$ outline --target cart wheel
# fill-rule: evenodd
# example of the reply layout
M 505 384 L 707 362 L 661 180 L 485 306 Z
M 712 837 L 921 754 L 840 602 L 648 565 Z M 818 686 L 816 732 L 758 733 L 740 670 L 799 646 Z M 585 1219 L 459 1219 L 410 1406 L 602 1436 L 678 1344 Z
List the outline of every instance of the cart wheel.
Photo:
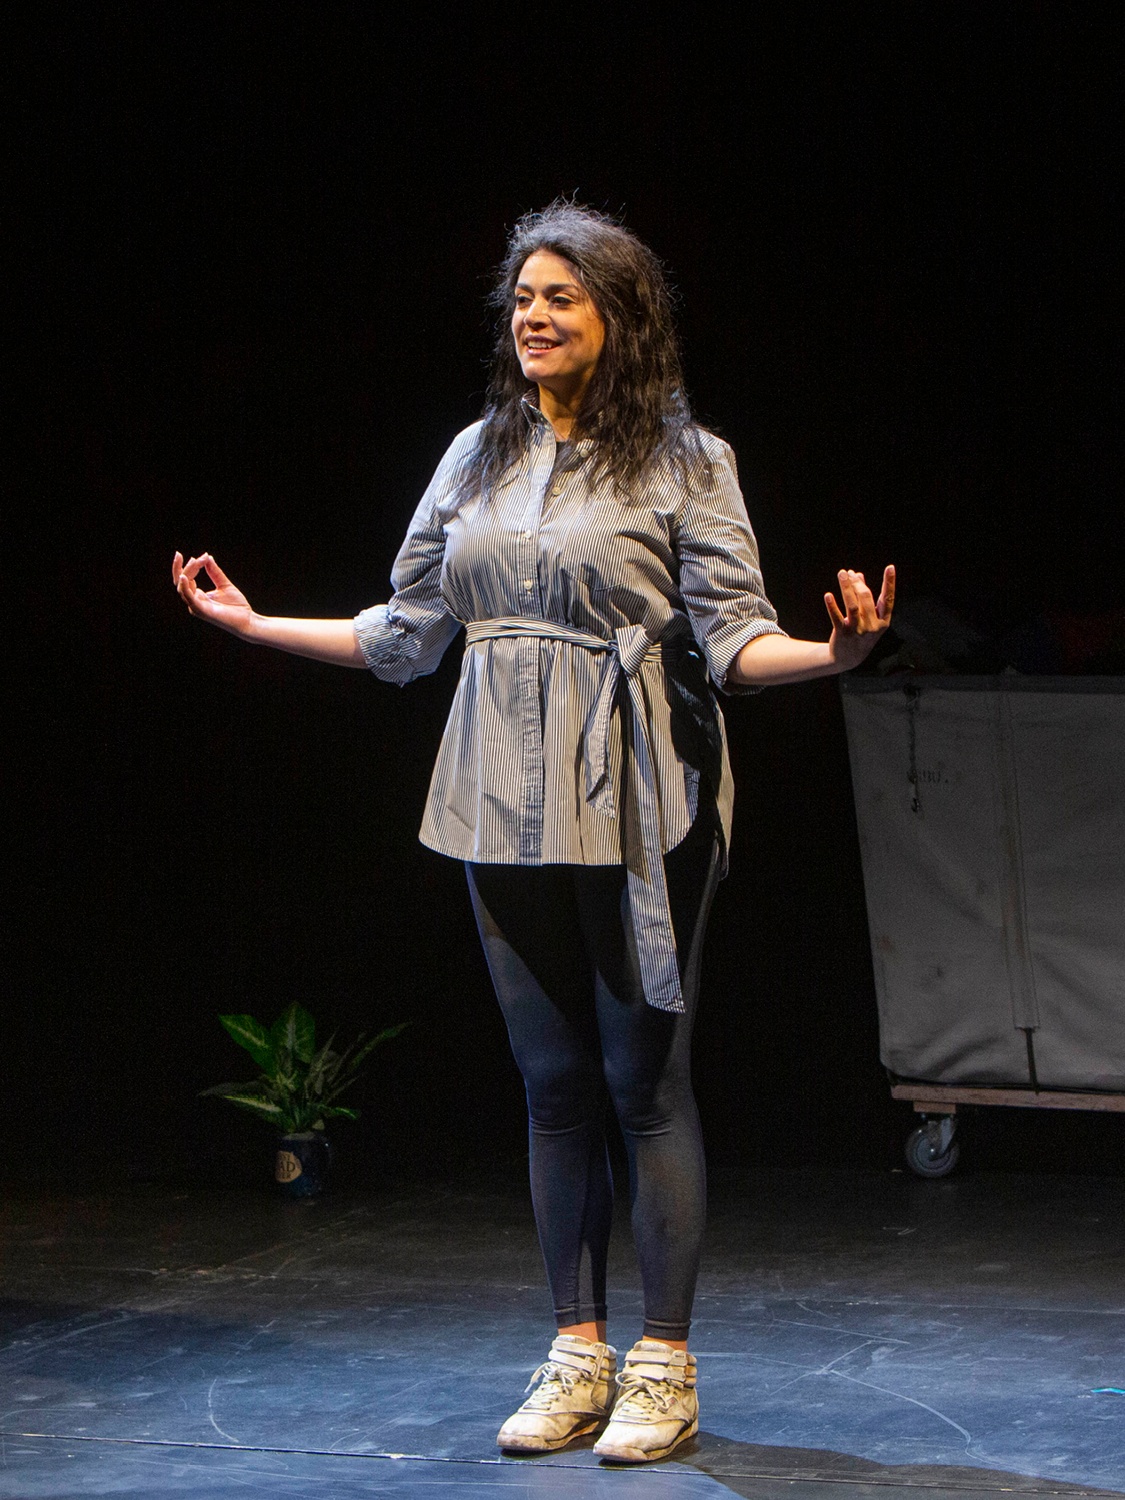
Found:
M 929 1178 L 942 1177 L 952 1172 L 958 1161 L 960 1152 L 959 1143 L 952 1137 L 951 1120 L 946 1116 L 943 1121 L 933 1120 L 910 1133 L 905 1144 L 905 1155 L 908 1166 L 917 1175 Z

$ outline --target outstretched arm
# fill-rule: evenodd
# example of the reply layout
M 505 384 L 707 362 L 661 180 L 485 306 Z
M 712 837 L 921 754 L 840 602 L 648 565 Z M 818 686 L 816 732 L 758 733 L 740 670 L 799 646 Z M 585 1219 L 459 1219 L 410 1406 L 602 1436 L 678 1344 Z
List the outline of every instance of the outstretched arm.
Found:
M 176 551 L 173 561 L 173 583 L 192 614 L 255 645 L 264 645 L 320 661 L 349 667 L 364 668 L 366 663 L 351 619 L 309 619 L 262 616 L 254 612 L 246 598 L 224 574 L 209 553 L 185 562 L 181 553 Z M 200 588 L 196 578 L 203 569 L 215 587 L 209 589 Z
M 842 673 L 862 663 L 891 622 L 895 591 L 895 567 L 886 567 L 880 597 L 876 602 L 861 572 L 842 570 L 838 574 L 843 610 L 831 592 L 824 595 L 833 632 L 825 643 L 794 639 L 774 634 L 763 634 L 748 642 L 735 658 L 726 677 L 729 684 L 755 686 L 777 685 Z

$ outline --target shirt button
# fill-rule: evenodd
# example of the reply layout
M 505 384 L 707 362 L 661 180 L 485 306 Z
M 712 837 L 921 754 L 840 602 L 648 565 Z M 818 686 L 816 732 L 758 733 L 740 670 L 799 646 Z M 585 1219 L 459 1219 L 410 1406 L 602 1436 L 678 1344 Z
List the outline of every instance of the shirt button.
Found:
M 528 579 L 524 579 L 522 585 L 525 591 L 531 591 L 533 585 L 532 580 Z
M 530 540 L 532 537 L 532 531 L 526 530 L 521 534 L 525 540 Z

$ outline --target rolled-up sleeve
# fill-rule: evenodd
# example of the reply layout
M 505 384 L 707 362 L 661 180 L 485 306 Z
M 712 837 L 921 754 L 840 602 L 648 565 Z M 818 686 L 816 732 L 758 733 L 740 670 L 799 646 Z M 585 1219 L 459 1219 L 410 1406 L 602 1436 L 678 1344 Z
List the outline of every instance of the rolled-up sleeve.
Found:
M 777 615 L 765 592 L 756 543 L 737 478 L 733 456 L 727 444 L 712 438 L 710 444 L 711 474 L 689 488 L 678 516 L 676 544 L 680 565 L 680 589 L 698 641 L 706 657 L 713 681 L 727 694 L 746 694 L 761 690 L 754 686 L 726 682 L 730 666 L 743 646 L 762 634 L 786 634 L 777 621 Z
M 434 671 L 461 624 L 450 612 L 441 594 L 441 576 L 445 545 L 443 511 L 454 489 L 462 462 L 471 448 L 475 427 L 460 435 L 442 460 L 415 513 L 392 570 L 391 581 L 394 592 L 390 602 L 367 608 L 354 618 L 354 628 L 368 668 L 379 678 L 402 685 Z

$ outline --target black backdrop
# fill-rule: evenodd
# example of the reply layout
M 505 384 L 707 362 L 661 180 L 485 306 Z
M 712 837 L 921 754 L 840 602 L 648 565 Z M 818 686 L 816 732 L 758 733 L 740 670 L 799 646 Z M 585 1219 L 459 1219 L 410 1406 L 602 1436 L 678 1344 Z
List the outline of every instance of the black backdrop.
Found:
M 186 7 L 108 4 L 58 12 L 15 50 L 18 403 L 31 446 L 26 472 L 13 462 L 7 598 L 16 819 L 6 1095 L 38 1167 L 81 1161 L 144 1177 L 194 1167 L 230 1174 L 260 1146 L 252 1125 L 197 1089 L 245 1071 L 214 1019 L 226 1009 L 273 1015 L 294 998 L 346 1031 L 408 1017 L 412 1028 L 376 1061 L 349 1148 L 360 1179 L 472 1165 L 470 1122 L 485 1122 L 485 1162 L 519 1160 L 522 1100 L 478 955 L 459 867 L 420 848 L 415 833 L 457 663 L 408 689 L 243 647 L 188 620 L 169 586 L 171 551 L 210 549 L 264 612 L 346 615 L 380 598 L 405 524 L 445 444 L 479 412 L 490 333 L 482 299 L 512 219 L 562 192 L 619 211 L 673 268 L 695 409 L 735 445 L 771 593 L 791 633 L 824 635 L 822 595 L 837 567 L 898 564 L 904 597 L 939 599 L 997 637 L 1016 637 L 1047 608 L 1102 612 L 1114 604 L 1116 346 L 1111 296 L 1118 35 L 1108 7 L 1056 4 L 899 4 L 655 10 L 611 5 L 565 13 L 415 10 L 401 20 L 369 6 Z M 700 1097 L 714 1160 L 732 1169 L 763 1161 L 894 1162 L 908 1120 L 889 1105 L 880 1069 L 859 863 L 837 689 L 822 682 L 735 702 L 727 714 L 739 791 L 733 869 L 715 912 L 698 1049 Z M 1046 1160 L 1078 1170 L 1120 1138 L 1113 1122 L 981 1121 L 978 1161 Z

